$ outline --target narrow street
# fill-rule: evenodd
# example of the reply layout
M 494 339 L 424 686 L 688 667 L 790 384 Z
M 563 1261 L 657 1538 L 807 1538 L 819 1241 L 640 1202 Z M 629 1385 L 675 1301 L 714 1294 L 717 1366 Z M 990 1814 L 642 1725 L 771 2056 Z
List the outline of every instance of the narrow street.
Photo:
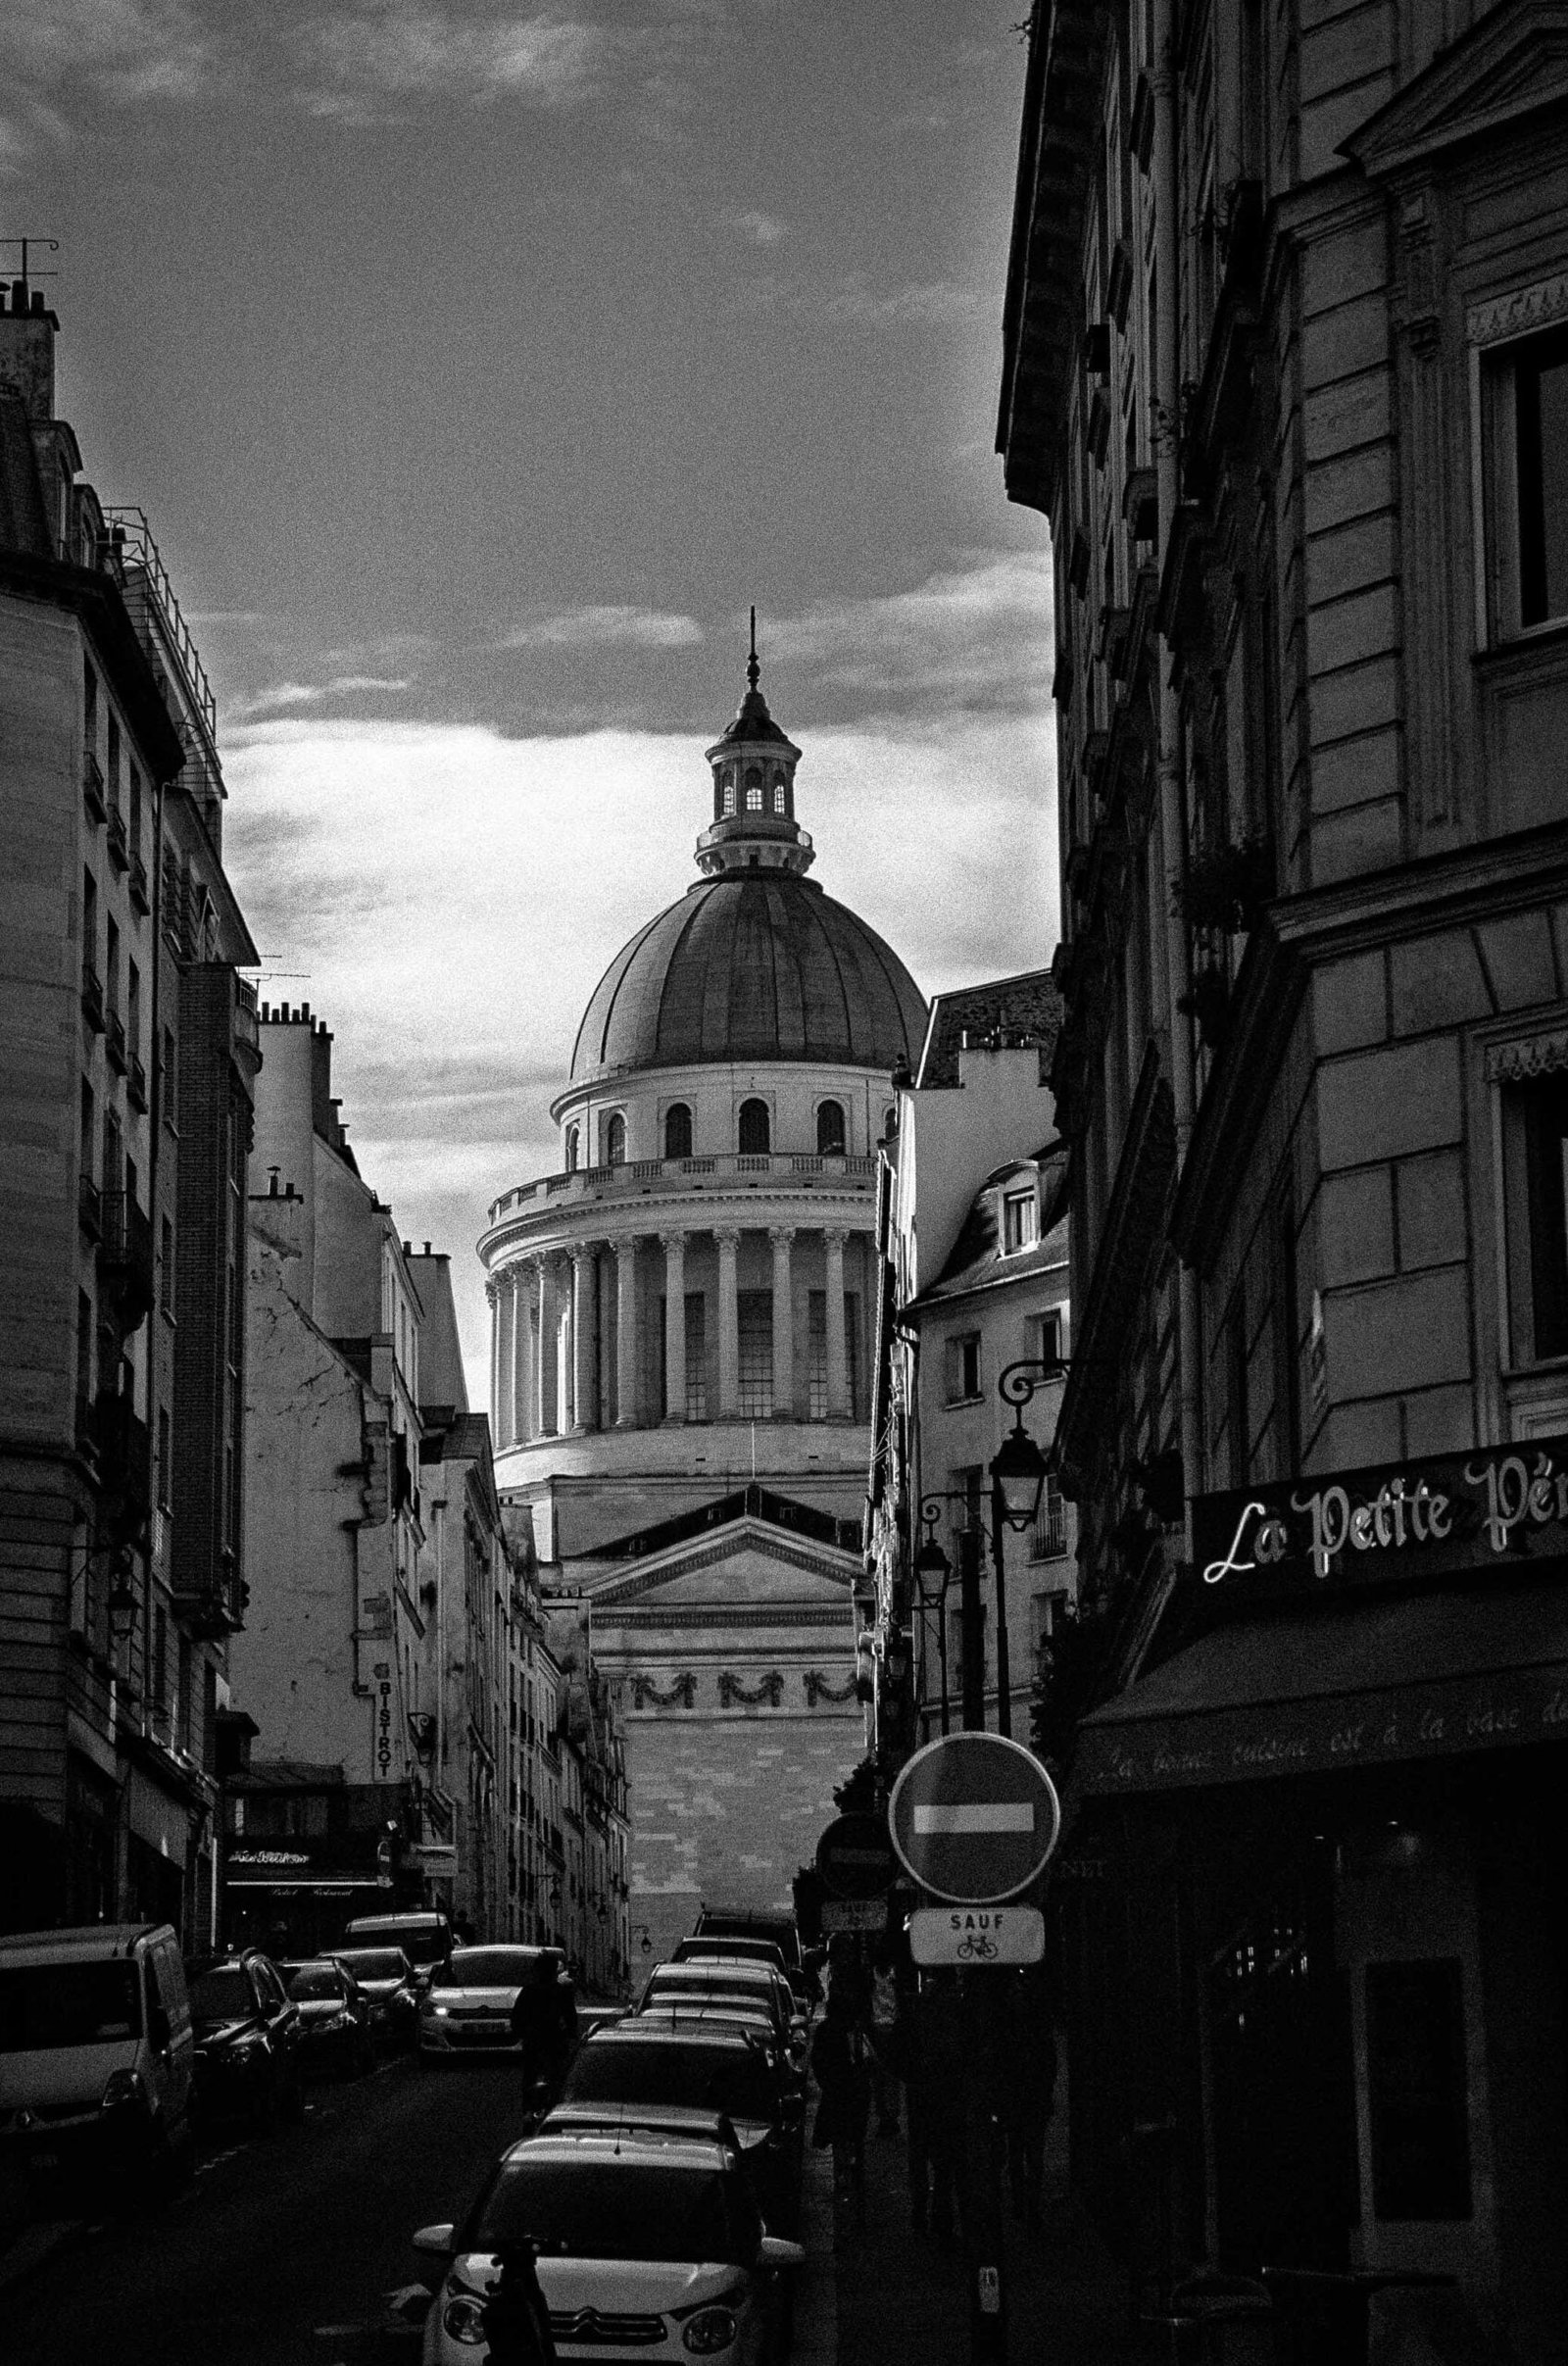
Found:
M 416 2280 L 408 2237 L 421 2223 L 454 2215 L 467 2203 L 490 2158 L 517 2132 L 520 2096 L 515 2069 L 469 2066 L 432 2071 L 404 2056 L 362 2081 L 314 2087 L 305 2123 L 269 2140 L 238 2133 L 205 2147 L 193 2185 L 165 2212 L 110 2222 L 26 2278 L 6 2295 L 4 2352 L 20 2366 L 68 2355 L 118 2366 L 290 2366 L 336 2354 L 317 2341 L 317 2328 L 377 2321 L 387 2292 Z

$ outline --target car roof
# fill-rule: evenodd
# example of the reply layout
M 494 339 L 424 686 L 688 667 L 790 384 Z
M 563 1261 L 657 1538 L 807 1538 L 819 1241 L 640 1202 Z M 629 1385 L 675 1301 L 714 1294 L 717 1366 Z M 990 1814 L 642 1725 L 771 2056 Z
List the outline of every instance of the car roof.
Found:
M 733 2165 L 734 2153 L 719 2138 L 644 2129 L 625 2131 L 609 2127 L 537 2134 L 519 2141 L 503 2153 L 501 2165 L 510 2166 L 525 2160 L 538 2160 L 545 2164 L 586 2160 L 611 2169 L 619 2162 L 646 2164 L 653 2155 L 660 2164 L 685 2170 L 725 2169 Z
M 640 2015 L 631 2015 L 624 2021 L 591 2030 L 581 2043 L 583 2048 L 616 2046 L 632 2043 L 666 2045 L 689 2041 L 689 2031 L 674 2026 L 662 2027 L 652 2021 L 644 2021 Z M 704 2029 L 703 2041 L 749 2051 L 755 2050 L 751 2037 L 732 2025 L 729 2029 Z
M 593 2127 L 616 2134 L 649 2135 L 713 2141 L 740 2149 L 730 2114 L 682 2105 L 638 2105 L 565 2098 L 553 2105 L 538 2131 L 545 2135 Z
M 66 1953 L 109 1959 L 128 1955 L 138 1943 L 164 1937 L 174 1940 L 173 1930 L 169 1924 L 132 1923 L 31 1931 L 0 1936 L 0 1954 L 18 1960 L 28 1957 L 51 1961 Z
M 345 1936 L 356 1934 L 362 1935 L 403 1929 L 422 1930 L 439 1927 L 451 1928 L 448 1916 L 433 1909 L 410 1909 L 406 1911 L 353 1918 L 347 1926 Z

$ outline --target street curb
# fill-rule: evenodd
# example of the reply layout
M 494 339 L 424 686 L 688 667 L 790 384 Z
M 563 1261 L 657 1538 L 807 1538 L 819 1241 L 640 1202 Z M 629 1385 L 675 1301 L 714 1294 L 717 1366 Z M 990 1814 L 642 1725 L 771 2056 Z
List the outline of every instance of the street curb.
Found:
M 0 2255 L 0 2292 L 26 2278 L 86 2236 L 90 2222 L 82 2220 L 37 2221 L 23 2231 Z

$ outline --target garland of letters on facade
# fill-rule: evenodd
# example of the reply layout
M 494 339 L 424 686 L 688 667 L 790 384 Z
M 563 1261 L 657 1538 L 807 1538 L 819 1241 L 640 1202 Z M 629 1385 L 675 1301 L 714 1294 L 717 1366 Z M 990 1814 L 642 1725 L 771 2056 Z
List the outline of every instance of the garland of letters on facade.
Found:
M 803 1671 L 802 1679 L 807 1704 L 809 1709 L 823 1703 L 832 1704 L 846 1703 L 857 1697 L 857 1679 L 852 1673 L 841 1686 L 834 1686 L 827 1677 L 817 1670 Z
M 729 1671 L 721 1671 L 718 1678 L 718 1697 L 721 1709 L 737 1705 L 753 1707 L 763 1705 L 778 1707 L 782 1701 L 784 1679 L 778 1671 L 770 1670 L 761 1677 L 755 1687 L 748 1688 L 740 1678 Z
M 632 1707 L 641 1710 L 651 1705 L 662 1708 L 679 1707 L 687 1709 L 694 1708 L 696 1703 L 697 1678 L 693 1672 L 683 1672 L 676 1675 L 667 1687 L 662 1688 L 649 1676 L 637 1674 L 632 1677 Z

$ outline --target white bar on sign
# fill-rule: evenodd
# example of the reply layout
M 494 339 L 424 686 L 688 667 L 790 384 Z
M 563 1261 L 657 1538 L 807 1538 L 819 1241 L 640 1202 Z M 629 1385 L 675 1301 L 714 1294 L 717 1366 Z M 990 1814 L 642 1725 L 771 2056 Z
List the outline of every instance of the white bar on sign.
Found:
M 931 1837 L 1034 1831 L 1035 1812 L 1032 1800 L 955 1804 L 914 1805 L 913 1833 Z

